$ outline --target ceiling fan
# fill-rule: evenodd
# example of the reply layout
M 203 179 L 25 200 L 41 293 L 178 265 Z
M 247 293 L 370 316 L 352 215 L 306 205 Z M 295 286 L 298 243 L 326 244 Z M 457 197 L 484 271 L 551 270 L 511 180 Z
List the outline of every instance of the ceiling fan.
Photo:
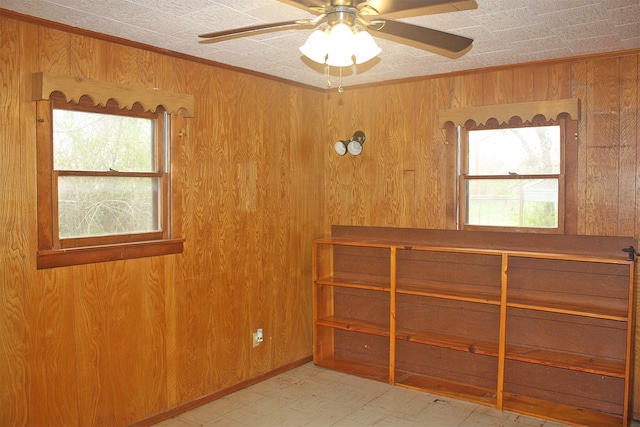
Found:
M 364 62 L 376 56 L 380 50 L 368 33 L 369 29 L 373 35 L 422 49 L 454 59 L 464 55 L 471 47 L 473 40 L 469 38 L 386 18 L 396 18 L 452 12 L 478 8 L 475 0 L 305 0 L 278 0 L 285 3 L 305 9 L 319 16 L 313 19 L 302 19 L 263 24 L 198 35 L 203 39 L 199 43 L 212 43 L 248 35 L 299 27 L 327 27 L 314 32 L 305 45 L 300 48 L 304 55 L 319 63 L 326 63 L 338 67 L 352 65 L 351 56 L 355 56 L 356 64 Z M 366 39 L 360 52 L 348 51 L 343 53 L 345 41 L 333 42 L 333 48 L 341 51 L 332 53 L 329 47 L 317 47 L 323 43 L 331 46 L 329 36 L 337 31 L 338 27 L 350 29 L 350 35 Z

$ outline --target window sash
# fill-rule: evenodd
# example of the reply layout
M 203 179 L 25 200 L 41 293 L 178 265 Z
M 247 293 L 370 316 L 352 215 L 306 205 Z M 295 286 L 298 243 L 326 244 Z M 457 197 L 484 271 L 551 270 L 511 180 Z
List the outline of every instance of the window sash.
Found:
M 458 228 L 469 230 L 505 231 L 519 231 L 549 233 L 564 233 L 565 213 L 565 174 L 567 126 L 566 119 L 562 117 L 557 120 L 548 120 L 537 118 L 530 123 L 523 123 L 516 118 L 507 124 L 499 125 L 494 121 L 483 125 L 477 126 L 471 123 L 464 127 L 459 128 L 461 133 L 460 149 L 461 169 L 458 176 Z M 560 125 L 560 174 L 536 174 L 480 175 L 469 175 L 469 131 L 475 130 L 545 126 Z M 476 180 L 523 180 L 526 179 L 558 179 L 557 227 L 533 227 L 502 225 L 484 225 L 472 224 L 468 223 L 469 213 L 469 195 L 467 190 L 469 182 Z
M 61 236 L 60 227 L 58 222 L 55 227 L 58 232 L 53 236 L 57 236 L 57 242 L 61 248 L 75 247 L 74 245 L 65 241 L 74 242 L 86 242 L 79 245 L 92 244 L 99 244 L 100 240 L 118 241 L 119 240 L 126 241 L 129 239 L 123 236 L 131 235 L 133 240 L 149 239 L 150 238 L 160 239 L 164 237 L 163 228 L 163 217 L 167 214 L 163 214 L 162 206 L 164 205 L 165 193 L 162 192 L 163 181 L 167 179 L 166 174 L 161 172 L 142 172 L 132 173 L 110 172 L 60 171 L 54 170 L 52 174 L 52 188 L 56 188 L 56 191 L 52 191 L 52 214 L 54 221 L 59 221 L 61 211 L 60 206 L 60 193 L 57 188 L 59 187 L 60 178 L 69 177 L 96 177 L 101 178 L 124 179 L 136 178 L 149 179 L 156 181 L 152 186 L 152 192 L 150 195 L 152 200 L 152 204 L 150 213 L 152 222 L 155 226 L 155 230 L 135 231 L 119 233 L 111 233 L 99 234 L 88 236 Z M 56 247 L 56 242 L 54 239 L 54 247 Z M 138 235 L 137 239 L 134 235 Z
M 561 201 L 563 197 L 563 190 L 564 176 L 557 174 L 539 174 L 541 175 L 475 176 L 462 176 L 460 180 L 462 207 L 463 209 L 461 217 L 464 227 L 468 229 L 475 228 L 505 228 L 507 229 L 520 228 L 533 231 L 544 231 L 557 230 L 560 226 L 563 217 Z M 527 207 L 541 201 L 539 200 L 527 200 L 526 194 L 522 193 L 510 198 L 508 194 L 502 195 L 503 211 L 506 215 L 509 207 L 518 206 L 518 224 L 513 224 L 513 221 L 506 221 L 502 224 L 492 224 L 481 221 L 472 221 L 472 207 L 476 209 L 481 206 L 480 202 L 472 204 L 471 200 L 473 196 L 469 190 L 470 185 L 475 182 L 489 181 L 500 182 L 513 182 L 542 181 L 555 181 L 556 189 L 556 196 L 552 203 L 556 206 L 555 217 L 557 223 L 553 226 L 534 226 L 521 224 L 524 218 L 523 215 Z M 497 195 L 489 195 L 489 199 L 497 202 L 500 197 Z

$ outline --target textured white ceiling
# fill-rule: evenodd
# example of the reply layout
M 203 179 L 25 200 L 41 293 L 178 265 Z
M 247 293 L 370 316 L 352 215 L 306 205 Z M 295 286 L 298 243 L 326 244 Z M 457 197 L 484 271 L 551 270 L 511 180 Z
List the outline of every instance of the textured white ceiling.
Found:
M 375 39 L 383 51 L 377 58 L 365 64 L 342 70 L 342 85 L 347 86 L 510 64 L 514 64 L 640 48 L 640 2 L 636 0 L 477 0 L 478 9 L 467 11 L 401 19 L 414 24 L 458 34 L 474 39 L 472 50 L 462 57 L 454 60 L 383 39 Z M 316 17 L 304 10 L 272 0 L 0 0 L 0 8 L 118 37 L 266 74 L 320 88 L 327 87 L 327 69 L 303 58 L 298 49 L 313 30 L 309 28 L 279 31 L 211 44 L 199 44 L 198 34 L 264 23 Z M 339 78 L 332 69 L 330 80 L 337 86 Z

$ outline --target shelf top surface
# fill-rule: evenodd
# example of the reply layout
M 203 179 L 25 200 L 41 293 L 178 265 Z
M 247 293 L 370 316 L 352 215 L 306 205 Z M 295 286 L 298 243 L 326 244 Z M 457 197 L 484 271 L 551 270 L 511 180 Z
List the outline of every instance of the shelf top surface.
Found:
M 403 228 L 347 226 L 333 226 L 333 236 L 313 240 L 317 244 L 323 244 L 393 249 L 398 250 L 434 251 L 519 257 L 544 258 L 623 264 L 633 264 L 634 262 L 624 250 L 630 247 L 637 247 L 637 240 L 630 237 L 571 235 L 549 235 L 530 233 L 485 232 L 450 230 L 407 229 Z

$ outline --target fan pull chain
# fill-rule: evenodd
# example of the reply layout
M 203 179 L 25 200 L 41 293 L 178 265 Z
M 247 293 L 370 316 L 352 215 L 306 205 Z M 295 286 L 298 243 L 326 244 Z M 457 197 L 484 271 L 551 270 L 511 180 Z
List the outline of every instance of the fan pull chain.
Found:
M 343 93 L 344 91 L 342 84 L 342 67 L 339 67 L 339 78 L 338 93 Z M 332 85 L 330 74 L 330 67 L 331 66 L 327 65 L 327 80 L 326 87 L 331 89 Z

